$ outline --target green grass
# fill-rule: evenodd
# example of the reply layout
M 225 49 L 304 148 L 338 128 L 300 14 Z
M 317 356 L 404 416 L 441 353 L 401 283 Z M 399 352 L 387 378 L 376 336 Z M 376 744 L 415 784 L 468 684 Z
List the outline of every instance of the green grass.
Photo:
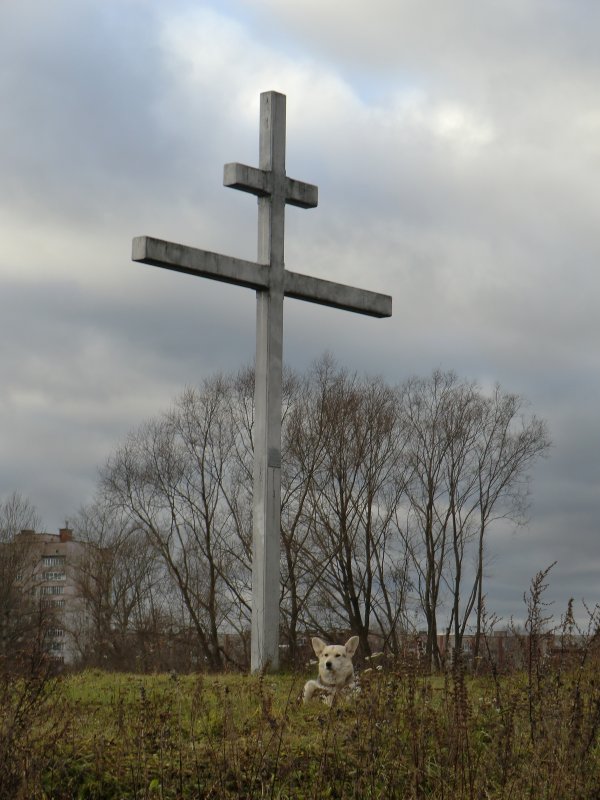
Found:
M 598 663 L 568 668 L 545 665 L 543 670 L 496 678 L 470 678 L 458 669 L 435 679 L 419 674 L 414 664 L 392 664 L 362 677 L 362 693 L 330 709 L 317 701 L 305 707 L 297 701 L 306 676 L 210 676 L 124 675 L 91 671 L 40 684 L 41 688 L 22 679 L 5 683 L 0 722 L 0 800 L 118 800 L 210 798 L 392 798 L 448 800 L 502 798 L 592 800 L 600 798 L 600 690 L 596 676 Z M 32 701 L 24 709 L 23 697 Z M 18 725 L 18 706 L 23 712 Z

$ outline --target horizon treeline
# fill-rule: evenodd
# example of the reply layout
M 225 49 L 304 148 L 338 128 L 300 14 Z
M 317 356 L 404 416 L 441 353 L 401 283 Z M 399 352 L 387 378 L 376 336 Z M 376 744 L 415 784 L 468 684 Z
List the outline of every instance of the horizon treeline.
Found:
M 439 633 L 451 638 L 458 649 L 467 630 L 480 634 L 485 624 L 485 565 L 488 538 L 501 519 L 518 525 L 526 520 L 532 467 L 551 447 L 546 423 L 530 411 L 524 398 L 495 386 L 488 391 L 450 371 L 435 370 L 428 378 L 413 377 L 396 386 L 346 370 L 327 354 L 304 373 L 283 370 L 280 640 L 289 663 L 296 663 L 307 633 L 325 635 L 338 630 L 359 636 L 362 655 L 369 655 L 373 646 L 398 654 L 404 634 L 419 620 L 427 631 L 425 659 L 434 667 L 440 666 Z M 80 577 L 91 623 L 82 634 L 80 649 L 85 663 L 119 667 L 135 656 L 149 661 L 157 649 L 194 653 L 195 662 L 218 671 L 229 664 L 247 667 L 251 608 L 253 431 L 254 415 L 254 370 L 246 367 L 235 374 L 218 374 L 181 393 L 167 411 L 147 420 L 128 435 L 102 468 L 96 498 L 73 522 L 77 537 L 93 543 Z M 228 632 L 237 647 L 223 646 Z M 440 631 L 442 604 L 446 621 Z

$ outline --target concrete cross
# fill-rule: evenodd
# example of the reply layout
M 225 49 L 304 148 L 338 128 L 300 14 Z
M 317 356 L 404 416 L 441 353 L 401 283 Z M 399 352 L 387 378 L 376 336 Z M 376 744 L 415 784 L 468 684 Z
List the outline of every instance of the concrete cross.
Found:
M 254 463 L 251 662 L 252 672 L 266 669 L 277 670 L 279 663 L 280 547 L 283 301 L 285 296 L 377 317 L 391 316 L 391 297 L 291 272 L 284 268 L 284 220 L 286 203 L 304 208 L 317 207 L 318 187 L 288 178 L 285 171 L 286 96 L 275 92 L 261 93 L 260 114 L 259 169 L 236 163 L 225 164 L 223 184 L 258 196 L 258 257 L 255 263 L 144 236 L 133 238 L 132 260 L 194 275 L 206 277 L 255 289 L 257 294 Z

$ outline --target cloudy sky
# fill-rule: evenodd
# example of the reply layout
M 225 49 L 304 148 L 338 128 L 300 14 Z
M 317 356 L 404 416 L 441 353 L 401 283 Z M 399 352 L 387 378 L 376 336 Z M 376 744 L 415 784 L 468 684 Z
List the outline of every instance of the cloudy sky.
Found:
M 251 196 L 222 187 L 223 163 L 234 161 L 257 165 L 259 94 L 270 89 L 287 94 L 287 175 L 319 185 L 319 208 L 308 211 L 289 207 L 286 219 L 286 265 L 293 270 L 393 295 L 392 319 L 376 320 L 286 300 L 284 353 L 288 364 L 302 371 L 328 349 L 348 369 L 384 376 L 391 384 L 441 368 L 524 395 L 550 428 L 552 455 L 535 469 L 530 523 L 523 530 L 499 533 L 490 541 L 489 606 L 504 617 L 521 614 L 522 596 L 533 574 L 556 560 L 549 591 L 557 616 L 571 597 L 600 601 L 600 423 L 600 256 L 600 4 L 587 0 L 256 0 L 0 0 L 0 499 L 16 489 L 36 504 L 45 528 L 53 532 L 93 496 L 98 470 L 129 430 L 168 407 L 180 390 L 216 372 L 235 370 L 253 360 L 255 299 L 252 292 L 130 262 L 131 237 L 145 234 L 249 259 L 256 254 L 256 204 Z

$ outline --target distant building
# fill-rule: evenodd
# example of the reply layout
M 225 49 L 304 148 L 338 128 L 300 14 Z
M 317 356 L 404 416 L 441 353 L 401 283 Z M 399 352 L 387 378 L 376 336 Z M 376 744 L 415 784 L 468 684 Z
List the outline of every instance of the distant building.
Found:
M 479 652 L 478 659 L 481 664 L 494 665 L 499 668 L 517 668 L 522 666 L 525 658 L 524 643 L 524 637 L 517 636 L 514 632 L 507 630 L 495 630 L 479 637 Z M 477 636 L 473 634 L 465 634 L 462 638 L 462 657 L 465 664 L 474 666 L 474 655 L 476 651 Z M 452 658 L 454 650 L 454 637 L 450 636 L 447 640 L 445 635 L 438 635 L 438 645 L 441 656 L 447 660 Z M 542 642 L 545 651 L 547 644 L 545 637 Z
M 67 527 L 60 529 L 58 534 L 40 533 L 30 530 L 23 530 L 6 546 L 16 548 L 23 554 L 16 580 L 21 589 L 22 595 L 28 599 L 27 608 L 30 615 L 32 607 L 37 610 L 40 629 L 38 635 L 42 647 L 52 658 L 61 663 L 70 664 L 75 661 L 79 652 L 76 644 L 87 627 L 86 604 L 82 594 L 82 571 L 90 544 L 74 540 L 72 530 Z M 18 604 L 11 613 L 19 614 Z

